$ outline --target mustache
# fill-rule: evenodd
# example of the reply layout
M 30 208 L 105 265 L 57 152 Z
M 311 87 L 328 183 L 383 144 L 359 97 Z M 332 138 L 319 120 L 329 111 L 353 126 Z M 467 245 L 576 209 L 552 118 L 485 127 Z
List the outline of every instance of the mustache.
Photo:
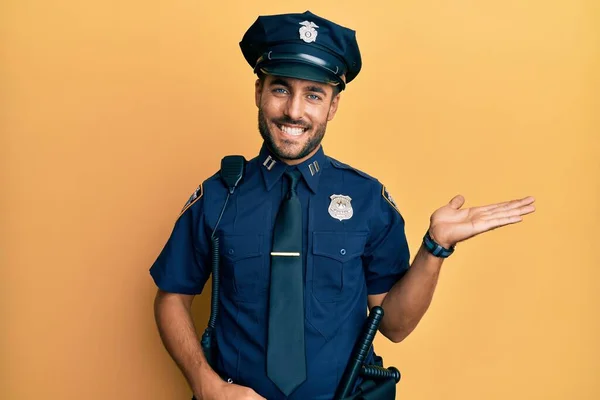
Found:
M 294 120 L 288 117 L 281 117 L 283 118 L 275 119 L 273 121 L 274 123 L 280 125 L 285 125 L 283 124 L 298 126 L 298 127 L 302 127 L 304 129 L 308 129 L 312 128 L 312 125 L 308 124 L 305 123 L 299 120 Z

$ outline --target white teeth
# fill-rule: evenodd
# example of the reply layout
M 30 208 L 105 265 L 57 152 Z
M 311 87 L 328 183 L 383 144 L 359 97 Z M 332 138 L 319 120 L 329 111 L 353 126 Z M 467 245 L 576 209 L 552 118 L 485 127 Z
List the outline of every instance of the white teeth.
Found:
M 304 131 L 304 129 L 302 128 L 295 128 L 289 127 L 282 125 L 280 125 L 279 128 L 285 133 L 293 136 L 297 136 L 301 135 Z

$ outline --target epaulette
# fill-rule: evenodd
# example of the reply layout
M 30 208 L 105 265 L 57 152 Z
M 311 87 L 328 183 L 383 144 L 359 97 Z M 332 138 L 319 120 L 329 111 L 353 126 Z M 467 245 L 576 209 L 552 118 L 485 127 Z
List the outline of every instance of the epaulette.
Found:
M 204 182 L 205 184 L 212 181 L 216 180 L 220 180 L 220 171 L 217 171 L 211 176 L 207 178 Z
M 347 164 L 345 164 L 341 162 L 330 157 L 329 156 L 332 165 L 336 168 L 351 171 L 367 179 L 374 181 L 378 181 L 377 179 L 371 176 L 366 173 L 355 168 Z

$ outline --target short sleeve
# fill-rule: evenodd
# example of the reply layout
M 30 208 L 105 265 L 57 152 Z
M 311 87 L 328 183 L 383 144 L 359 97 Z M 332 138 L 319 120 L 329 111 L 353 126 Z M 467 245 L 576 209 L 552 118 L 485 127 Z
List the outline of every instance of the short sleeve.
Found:
M 404 220 L 392 198 L 384 186 L 379 186 L 378 192 L 370 224 L 371 234 L 368 241 L 363 259 L 365 267 L 368 295 L 387 293 L 399 279 L 405 274 L 409 267 L 410 254 L 405 232 L 405 225 Z
M 200 294 L 210 274 L 210 242 L 204 228 L 205 219 L 204 212 L 204 199 L 202 195 L 202 185 L 194 193 L 184 208 L 176 222 L 168 240 L 158 257 L 150 269 L 150 273 L 157 287 L 166 292 L 185 294 L 191 295 Z

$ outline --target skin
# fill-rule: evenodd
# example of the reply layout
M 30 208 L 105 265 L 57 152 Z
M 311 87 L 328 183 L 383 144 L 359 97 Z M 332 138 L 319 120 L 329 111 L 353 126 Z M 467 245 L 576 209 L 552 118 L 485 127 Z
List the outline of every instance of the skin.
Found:
M 319 149 L 327 127 L 327 123 L 335 117 L 339 105 L 340 95 L 335 95 L 332 86 L 315 82 L 297 79 L 270 76 L 266 76 L 264 80 L 258 79 L 255 84 L 255 102 L 258 109 L 259 131 L 270 149 L 281 160 L 289 165 L 296 165 L 313 156 Z M 306 129 L 300 136 L 289 135 L 281 129 L 282 126 Z
M 341 97 L 328 85 L 305 80 L 267 76 L 262 80 L 257 80 L 255 86 L 255 103 L 259 110 L 259 130 L 266 143 L 279 159 L 289 165 L 296 165 L 313 156 L 318 151 L 328 123 L 335 117 Z M 163 292 L 159 290 L 155 302 L 155 316 L 161 337 L 166 348 L 184 374 L 198 400 L 248 400 L 265 399 L 249 388 L 224 382 L 208 365 L 202 351 L 191 315 L 191 307 L 194 296 Z M 385 312 L 379 331 L 393 342 L 400 342 L 413 331 L 429 307 L 438 281 L 443 259 L 433 256 L 421 245 L 408 272 L 386 293 L 368 296 L 368 307 L 382 306 Z M 534 198 L 530 197 L 478 207 L 462 208 L 465 202 L 463 196 L 457 195 L 431 215 L 429 233 L 436 242 L 447 248 L 480 234 L 500 227 L 521 222 L 524 215 L 534 212 Z M 292 128 L 304 128 L 302 135 L 291 135 L 283 131 L 282 125 Z

